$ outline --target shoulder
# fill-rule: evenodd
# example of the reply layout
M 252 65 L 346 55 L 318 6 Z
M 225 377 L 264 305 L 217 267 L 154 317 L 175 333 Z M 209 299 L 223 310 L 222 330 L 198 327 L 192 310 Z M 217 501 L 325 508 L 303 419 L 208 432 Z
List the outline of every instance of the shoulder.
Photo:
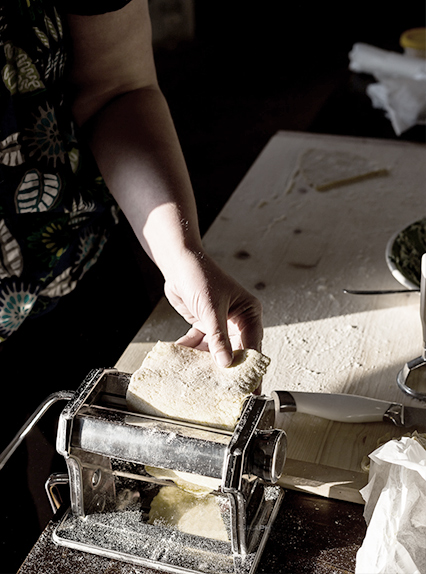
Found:
M 148 0 L 131 0 L 121 9 L 112 12 L 92 16 L 68 14 L 68 23 L 72 47 L 70 73 L 68 77 L 71 84 L 73 99 L 73 111 L 78 123 L 82 124 L 106 104 L 122 94 L 137 89 L 157 86 L 157 81 L 151 41 L 151 25 L 149 15 Z
M 116 11 L 119 10 L 128 4 L 132 0 L 61 0 L 61 4 L 64 11 L 70 14 L 83 15 L 98 15 Z

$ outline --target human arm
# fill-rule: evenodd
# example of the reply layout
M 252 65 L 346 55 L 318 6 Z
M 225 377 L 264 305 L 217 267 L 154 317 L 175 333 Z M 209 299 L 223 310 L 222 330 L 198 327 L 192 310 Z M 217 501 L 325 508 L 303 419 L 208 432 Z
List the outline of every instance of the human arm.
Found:
M 73 64 L 70 79 L 74 92 L 73 112 L 77 121 L 89 137 L 94 155 L 104 179 L 131 225 L 140 243 L 160 269 L 165 279 L 165 292 L 171 304 L 193 326 L 180 343 L 202 348 L 207 343 L 214 356 L 223 351 L 221 364 L 230 364 L 232 348 L 247 347 L 260 348 L 262 333 L 260 303 L 218 267 L 204 251 L 199 232 L 196 207 L 189 176 L 167 104 L 158 86 L 151 45 L 151 35 L 147 1 L 133 0 L 120 11 L 97 16 L 68 16 L 73 46 Z

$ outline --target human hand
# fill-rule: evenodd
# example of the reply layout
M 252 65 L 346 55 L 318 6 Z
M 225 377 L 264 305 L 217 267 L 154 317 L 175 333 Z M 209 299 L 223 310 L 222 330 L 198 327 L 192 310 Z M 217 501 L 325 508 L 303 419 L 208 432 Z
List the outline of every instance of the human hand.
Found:
M 189 252 L 183 256 L 171 277 L 166 277 L 165 294 L 171 304 L 182 317 L 192 326 L 184 336 L 179 339 L 176 343 L 203 350 L 209 350 L 220 367 L 230 366 L 233 357 L 232 350 L 250 347 L 260 351 L 263 334 L 262 317 L 262 310 L 260 302 L 220 268 L 209 256 L 202 252 Z

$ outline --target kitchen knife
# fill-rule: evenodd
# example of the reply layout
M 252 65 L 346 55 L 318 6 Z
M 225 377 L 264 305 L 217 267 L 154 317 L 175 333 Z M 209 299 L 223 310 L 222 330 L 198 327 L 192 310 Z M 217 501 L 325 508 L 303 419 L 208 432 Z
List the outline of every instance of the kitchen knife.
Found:
M 418 431 L 426 430 L 426 408 L 411 407 L 400 404 L 361 396 L 345 394 L 319 393 L 288 391 L 273 391 L 271 395 L 275 403 L 276 419 L 280 413 L 297 412 L 320 417 L 333 421 L 349 423 L 391 422 L 398 426 L 409 428 L 415 427 Z

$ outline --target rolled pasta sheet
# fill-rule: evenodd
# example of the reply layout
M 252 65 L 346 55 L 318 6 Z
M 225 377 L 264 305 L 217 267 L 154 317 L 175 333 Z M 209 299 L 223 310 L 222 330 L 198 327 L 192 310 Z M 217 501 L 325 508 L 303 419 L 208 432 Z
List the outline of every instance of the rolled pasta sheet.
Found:
M 139 369 L 133 373 L 127 392 L 127 402 L 130 409 L 137 412 L 205 425 L 227 430 L 233 430 L 239 418 L 245 399 L 258 388 L 270 362 L 269 358 L 253 349 L 238 350 L 234 352 L 234 360 L 231 366 L 227 368 L 218 367 L 209 352 L 197 350 L 172 343 L 158 342 L 148 354 Z
M 229 538 L 219 507 L 218 499 L 213 495 L 209 494 L 201 498 L 172 486 L 166 486 L 161 488 L 159 492 L 152 500 L 148 522 L 154 525 L 175 529 L 184 533 L 227 542 Z

